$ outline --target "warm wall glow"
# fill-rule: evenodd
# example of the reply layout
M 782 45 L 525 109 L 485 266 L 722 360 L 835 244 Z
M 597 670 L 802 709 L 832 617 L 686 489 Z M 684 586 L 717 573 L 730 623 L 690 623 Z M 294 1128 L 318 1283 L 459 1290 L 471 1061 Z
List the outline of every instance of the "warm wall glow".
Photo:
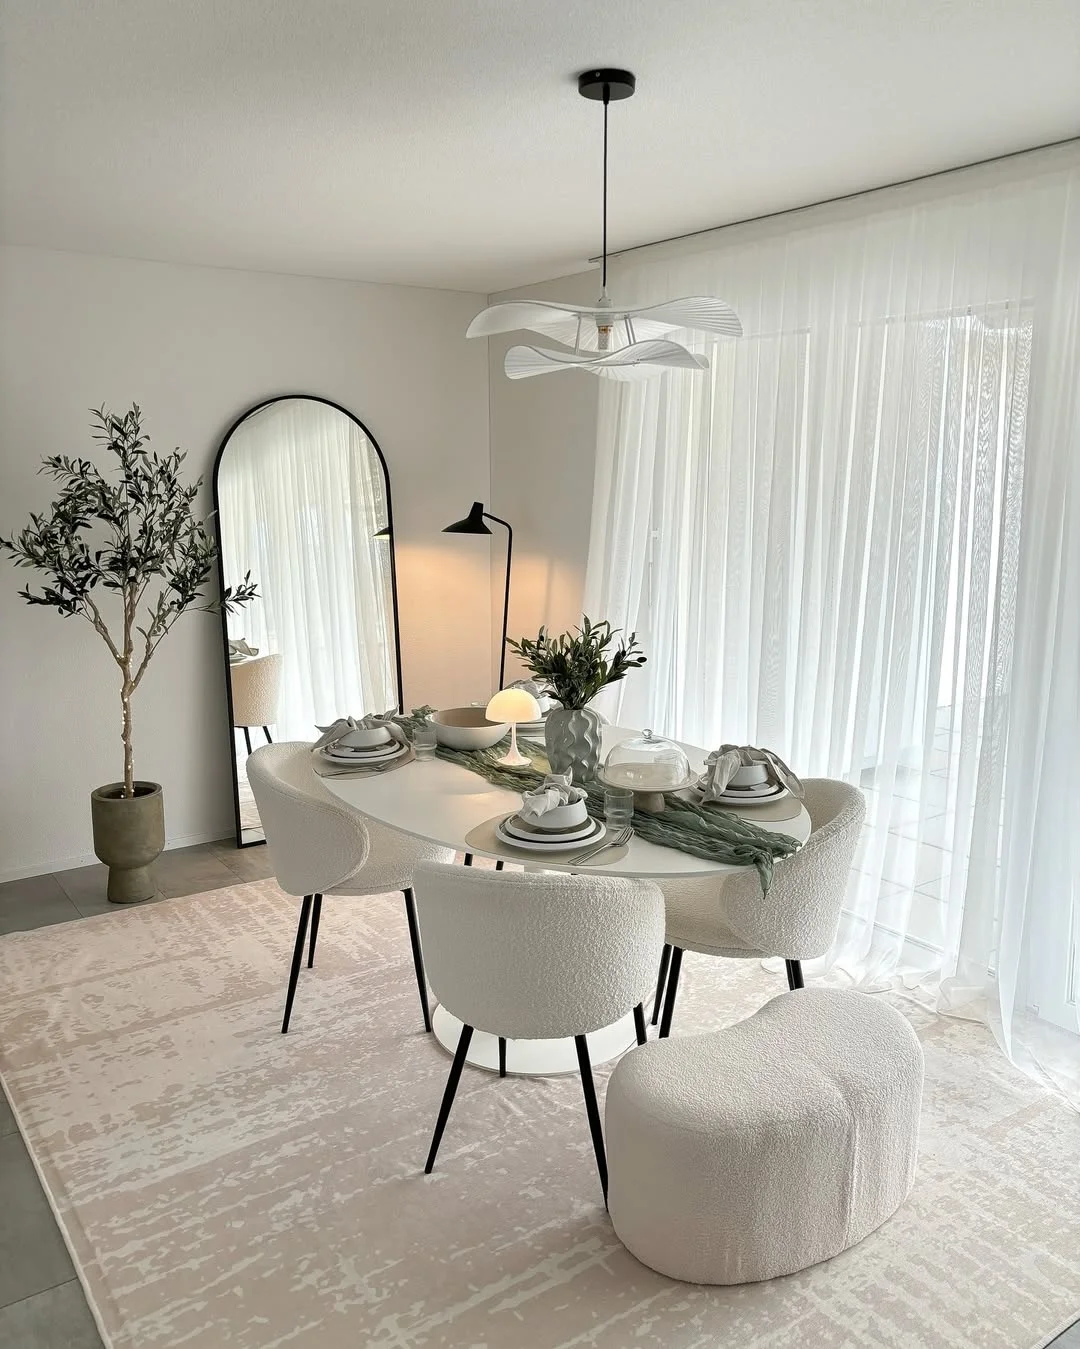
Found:
M 398 543 L 396 548 L 405 708 L 428 703 L 437 707 L 466 706 L 473 702 L 485 702 L 492 692 L 491 656 L 494 646 L 489 601 L 489 539 L 438 535 L 429 545 Z

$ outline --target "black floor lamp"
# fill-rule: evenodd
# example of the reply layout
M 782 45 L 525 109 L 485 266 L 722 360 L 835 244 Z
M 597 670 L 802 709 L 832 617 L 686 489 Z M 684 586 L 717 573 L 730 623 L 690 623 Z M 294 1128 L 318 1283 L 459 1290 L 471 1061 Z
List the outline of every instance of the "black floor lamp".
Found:
M 508 537 L 506 554 L 502 636 L 500 648 L 499 689 L 503 688 L 505 671 L 505 658 L 507 634 L 513 538 L 512 528 L 508 522 L 486 511 L 482 502 L 476 501 L 467 516 L 445 527 L 442 532 L 477 535 L 491 535 L 491 531 L 483 521 L 490 520 L 501 525 L 507 529 Z

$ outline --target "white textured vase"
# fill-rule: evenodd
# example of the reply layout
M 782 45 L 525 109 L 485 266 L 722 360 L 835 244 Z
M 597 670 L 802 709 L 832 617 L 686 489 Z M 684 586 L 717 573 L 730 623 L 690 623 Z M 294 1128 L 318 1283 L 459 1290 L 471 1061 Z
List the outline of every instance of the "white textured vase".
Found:
M 548 713 L 545 719 L 545 748 L 552 773 L 572 772 L 573 782 L 584 783 L 595 778 L 600 759 L 602 718 L 589 708 L 577 709 L 557 708 Z

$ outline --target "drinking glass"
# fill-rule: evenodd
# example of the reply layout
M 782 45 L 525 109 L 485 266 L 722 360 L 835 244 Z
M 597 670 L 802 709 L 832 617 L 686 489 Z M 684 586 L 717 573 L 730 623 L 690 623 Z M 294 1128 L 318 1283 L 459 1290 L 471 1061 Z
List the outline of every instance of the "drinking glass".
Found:
M 604 816 L 607 826 L 614 832 L 620 831 L 631 824 L 634 807 L 634 793 L 628 789 L 608 786 L 604 791 Z
M 436 757 L 437 736 L 435 727 L 431 725 L 424 725 L 416 729 L 413 734 L 412 743 L 415 755 L 418 760 L 430 760 Z

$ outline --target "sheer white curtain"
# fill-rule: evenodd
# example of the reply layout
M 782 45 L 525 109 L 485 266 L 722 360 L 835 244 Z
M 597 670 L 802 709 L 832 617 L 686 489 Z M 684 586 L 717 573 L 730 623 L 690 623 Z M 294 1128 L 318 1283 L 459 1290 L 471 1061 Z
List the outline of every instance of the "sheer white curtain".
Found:
M 694 293 L 715 293 L 735 304 L 747 334 L 737 342 L 686 338 L 713 361 L 709 375 L 669 373 L 645 383 L 604 386 L 585 611 L 639 631 L 650 662 L 617 688 L 617 717 L 698 743 L 749 742 L 774 747 L 802 773 L 842 777 L 866 789 L 869 816 L 831 965 L 869 988 L 900 977 L 951 1011 L 987 1018 L 1012 1059 L 1080 1100 L 1080 1044 L 1077 1015 L 1080 884 L 1080 157 L 1072 150 L 986 175 L 952 177 L 925 188 L 712 235 L 706 252 L 624 268 L 617 289 L 639 302 Z
M 316 725 L 340 716 L 382 711 L 397 705 L 388 539 L 374 536 L 387 522 L 384 483 L 377 457 L 362 429 L 338 410 L 313 400 L 294 399 L 271 404 L 245 420 L 229 440 L 218 476 L 225 583 L 234 585 L 249 569 L 260 597 L 230 618 L 230 636 L 244 638 L 263 653 L 278 652 L 282 655 L 282 691 L 276 735 L 283 739 L 313 739 Z

